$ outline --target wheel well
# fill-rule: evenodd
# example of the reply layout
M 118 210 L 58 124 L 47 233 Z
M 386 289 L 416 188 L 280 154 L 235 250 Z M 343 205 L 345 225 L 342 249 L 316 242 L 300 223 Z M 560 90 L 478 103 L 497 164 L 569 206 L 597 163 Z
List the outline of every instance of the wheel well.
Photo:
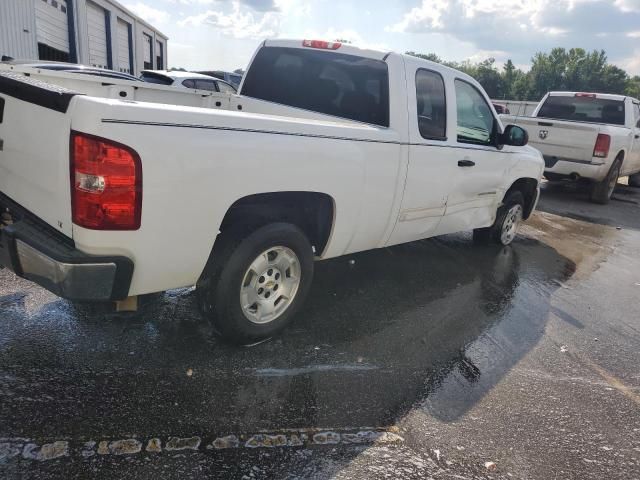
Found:
M 524 210 L 524 219 L 527 219 L 531 215 L 535 202 L 537 193 L 538 181 L 532 178 L 520 178 L 514 182 L 505 194 L 505 198 L 510 192 L 517 191 L 521 192 L 525 201 Z
M 332 229 L 334 217 L 334 202 L 331 196 L 322 193 L 312 192 L 288 191 L 256 194 L 241 198 L 232 204 L 227 211 L 220 227 L 222 233 L 231 227 L 235 229 L 245 227 L 249 231 L 271 222 L 284 222 L 291 223 L 299 227 L 306 235 L 315 250 L 316 255 L 321 256 L 327 245 Z

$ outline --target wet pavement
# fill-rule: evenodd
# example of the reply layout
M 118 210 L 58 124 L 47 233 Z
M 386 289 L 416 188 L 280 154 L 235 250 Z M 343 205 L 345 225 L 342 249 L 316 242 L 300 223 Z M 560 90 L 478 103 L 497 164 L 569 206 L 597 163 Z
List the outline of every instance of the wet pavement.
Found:
M 148 300 L 141 314 L 115 315 L 68 303 L 4 270 L 0 272 L 0 478 L 256 478 L 399 478 L 640 479 L 640 190 L 621 185 L 608 206 L 588 204 L 583 189 L 547 184 L 537 212 L 511 247 L 474 247 L 469 234 L 452 235 L 318 263 L 310 298 L 295 324 L 275 339 L 248 349 L 222 344 L 199 317 L 192 289 L 175 290 Z

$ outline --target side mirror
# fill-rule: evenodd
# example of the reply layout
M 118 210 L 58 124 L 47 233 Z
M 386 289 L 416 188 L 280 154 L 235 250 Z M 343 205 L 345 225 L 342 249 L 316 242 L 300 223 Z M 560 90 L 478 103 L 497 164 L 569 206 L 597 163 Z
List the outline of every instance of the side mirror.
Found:
M 500 136 L 500 143 L 504 145 L 517 146 L 525 146 L 528 142 L 529 138 L 526 130 L 519 126 L 510 124 L 506 126 L 504 132 Z

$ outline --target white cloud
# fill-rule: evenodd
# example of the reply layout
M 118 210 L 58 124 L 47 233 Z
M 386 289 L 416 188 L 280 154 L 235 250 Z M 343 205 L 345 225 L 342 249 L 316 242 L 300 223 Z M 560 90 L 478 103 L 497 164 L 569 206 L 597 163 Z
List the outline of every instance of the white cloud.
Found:
M 614 4 L 621 10 L 625 12 L 640 12 L 640 0 L 615 0 Z
M 634 38 L 640 24 L 640 0 L 422 0 L 420 4 L 406 12 L 398 21 L 387 26 L 385 30 L 392 33 L 429 34 L 440 34 L 470 45 L 474 49 L 493 51 L 506 49 L 515 62 L 526 62 L 536 51 L 546 51 L 554 47 L 581 47 L 588 50 L 601 49 L 624 58 L 631 55 L 634 46 L 631 42 L 625 41 L 626 37 Z
M 165 24 L 169 21 L 171 16 L 168 12 L 154 8 L 142 2 L 138 2 L 134 4 L 125 4 L 124 6 L 133 12 L 144 20 L 153 25 L 158 25 Z
M 311 3 L 307 0 L 232 0 L 231 9 L 225 8 L 215 10 L 211 9 L 199 14 L 192 15 L 178 22 L 180 26 L 192 26 L 196 27 L 205 25 L 216 28 L 226 35 L 236 38 L 262 38 L 279 36 L 283 19 L 309 17 Z M 208 2 L 211 0 L 175 0 L 173 1 Z M 229 3 L 222 0 L 215 0 L 219 3 Z
M 268 12 L 258 15 L 251 11 L 242 7 L 238 1 L 234 1 L 232 10 L 229 14 L 221 11 L 209 10 L 201 14 L 190 16 L 179 22 L 179 26 L 195 26 L 208 25 L 219 29 L 223 34 L 231 36 L 235 38 L 255 38 L 272 37 L 278 34 L 280 23 L 280 15 L 273 12 Z
M 188 5 L 192 5 L 196 3 L 201 4 L 210 4 L 217 0 L 164 0 L 172 4 Z
M 635 49 L 629 57 L 613 62 L 614 63 L 625 70 L 631 75 L 640 75 L 640 49 Z

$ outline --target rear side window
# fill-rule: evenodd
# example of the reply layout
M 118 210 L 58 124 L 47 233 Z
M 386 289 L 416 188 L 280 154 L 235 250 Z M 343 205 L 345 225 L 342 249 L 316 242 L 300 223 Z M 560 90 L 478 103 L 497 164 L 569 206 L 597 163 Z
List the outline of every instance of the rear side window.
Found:
M 389 90 L 388 71 L 386 62 L 332 52 L 280 47 L 265 47 L 258 52 L 245 78 L 242 95 L 335 116 L 387 127 L 389 126 Z
M 623 125 L 625 124 L 625 108 L 624 101 L 604 99 L 586 96 L 549 96 L 538 112 L 537 116 L 539 117 L 562 120 Z
M 416 78 L 417 117 L 419 130 L 422 137 L 426 139 L 446 140 L 446 111 L 445 90 L 444 81 L 440 74 L 432 71 L 422 69 L 417 71 Z
M 187 88 L 196 88 L 195 84 L 195 80 L 191 79 L 187 79 L 187 80 L 182 81 L 182 85 Z
M 195 83 L 197 89 L 212 91 L 217 91 L 215 81 L 211 80 L 207 80 L 197 79 L 196 78 Z

